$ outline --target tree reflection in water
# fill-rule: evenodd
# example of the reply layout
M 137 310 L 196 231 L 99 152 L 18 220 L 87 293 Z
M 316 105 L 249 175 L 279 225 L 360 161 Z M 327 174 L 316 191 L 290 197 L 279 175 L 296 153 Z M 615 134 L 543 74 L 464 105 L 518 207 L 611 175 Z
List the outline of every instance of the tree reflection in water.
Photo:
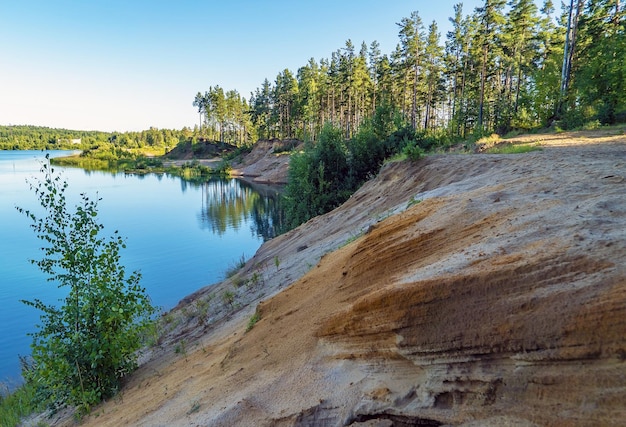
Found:
M 264 241 L 272 238 L 286 231 L 282 202 L 281 188 L 277 187 L 253 185 L 247 182 L 234 179 L 215 178 L 201 184 L 202 188 L 202 209 L 198 217 L 201 228 L 208 229 L 221 236 L 229 229 L 239 230 L 242 225 L 252 221 L 251 232 L 262 237 Z

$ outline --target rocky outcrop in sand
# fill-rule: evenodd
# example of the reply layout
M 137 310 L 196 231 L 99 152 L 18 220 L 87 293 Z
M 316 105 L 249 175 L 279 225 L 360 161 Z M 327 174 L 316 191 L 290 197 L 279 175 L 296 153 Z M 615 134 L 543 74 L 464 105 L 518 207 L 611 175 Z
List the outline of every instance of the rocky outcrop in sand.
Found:
M 521 155 L 433 155 L 415 163 L 390 163 L 341 207 L 263 245 L 240 273 L 242 282 L 257 274 L 257 284 L 235 288 L 231 280 L 200 291 L 180 304 L 177 313 L 190 312 L 198 300 L 233 288 L 243 308 L 230 310 L 213 297 L 211 323 L 187 315 L 184 326 L 130 380 L 118 398 L 96 409 L 85 425 L 196 426 L 570 426 L 625 425 L 626 419 L 626 141 L 623 136 L 577 139 L 567 134 L 543 142 L 543 150 Z M 259 319 L 248 332 L 246 327 L 255 310 Z M 186 342 L 185 352 L 174 352 L 175 343 Z

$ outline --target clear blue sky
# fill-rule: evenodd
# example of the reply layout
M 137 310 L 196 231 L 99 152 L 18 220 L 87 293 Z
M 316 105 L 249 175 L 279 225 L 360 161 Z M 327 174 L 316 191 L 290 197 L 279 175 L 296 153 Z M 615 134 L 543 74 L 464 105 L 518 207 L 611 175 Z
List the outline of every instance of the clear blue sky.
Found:
M 383 53 L 391 53 L 398 41 L 398 22 L 416 9 L 427 27 L 434 19 L 438 22 L 443 42 L 456 0 L 341 0 L 291 1 L 235 0 L 221 1 L 199 0 L 3 0 L 0 5 L 0 125 L 25 124 L 86 130 L 121 131 L 143 130 L 151 127 L 180 129 L 198 123 L 197 111 L 191 104 L 196 93 L 218 84 L 226 90 L 235 89 L 246 98 L 267 78 L 272 82 L 281 70 L 288 68 L 294 73 L 312 57 L 319 61 L 345 45 L 350 38 L 358 50 L 362 42 L 379 41 Z M 464 13 L 468 14 L 481 4 L 482 0 L 464 0 Z

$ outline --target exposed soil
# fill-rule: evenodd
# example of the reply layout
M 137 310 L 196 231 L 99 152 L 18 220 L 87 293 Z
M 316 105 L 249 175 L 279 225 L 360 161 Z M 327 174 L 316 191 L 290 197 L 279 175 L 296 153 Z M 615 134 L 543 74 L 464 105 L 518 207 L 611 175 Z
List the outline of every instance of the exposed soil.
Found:
M 96 408 L 83 424 L 90 426 L 435 426 L 618 426 L 626 423 L 626 137 L 621 134 L 567 134 L 519 137 L 517 143 L 541 139 L 542 150 L 520 155 L 434 155 L 416 162 L 391 163 L 340 207 L 264 244 L 237 276 L 189 296 L 171 313 L 168 336 L 146 356 L 142 366 L 128 381 L 117 398 Z M 220 299 L 226 289 L 235 293 L 238 306 L 232 307 Z M 246 333 L 248 322 L 255 311 L 261 319 Z
M 262 140 L 257 142 L 251 152 L 241 159 L 232 162 L 232 175 L 241 177 L 257 183 L 268 184 L 286 184 L 290 151 L 303 147 L 303 143 L 297 140 L 274 140 Z
M 254 146 L 251 152 L 230 162 L 232 167 L 231 175 L 256 184 L 273 184 L 282 185 L 287 183 L 287 176 L 290 152 L 303 146 L 303 142 L 296 140 L 283 140 L 273 139 L 271 140 L 260 140 Z M 211 168 L 217 168 L 223 161 L 221 156 L 234 151 L 236 147 L 223 143 L 203 142 L 198 144 L 194 150 L 191 143 L 177 147 L 164 156 L 163 165 L 167 167 L 172 165 L 179 167 L 193 161 Z

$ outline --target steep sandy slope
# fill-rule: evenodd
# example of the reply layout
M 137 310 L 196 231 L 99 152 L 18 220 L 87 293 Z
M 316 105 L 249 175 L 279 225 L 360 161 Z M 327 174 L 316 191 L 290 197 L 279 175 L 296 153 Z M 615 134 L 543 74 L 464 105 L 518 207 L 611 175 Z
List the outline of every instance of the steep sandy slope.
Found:
M 260 183 L 286 184 L 289 159 L 289 152 L 303 143 L 297 140 L 260 140 L 254 146 L 252 151 L 242 158 L 231 163 L 232 168 L 231 173 L 234 176 L 242 177 L 253 182 Z
M 177 325 L 114 400 L 97 408 L 84 425 L 197 426 L 274 426 L 411 425 L 516 426 L 625 425 L 626 417 L 626 139 L 623 135 L 592 139 L 560 135 L 543 142 L 544 150 L 522 155 L 479 155 L 433 156 L 415 163 L 392 163 L 341 207 L 265 244 L 237 277 L 203 290 L 181 302 L 176 312 Z M 234 308 L 219 299 L 224 290 L 232 291 L 243 308 Z M 248 333 L 245 328 L 256 307 L 260 319 Z M 200 311 L 199 301 L 206 301 L 208 315 Z

